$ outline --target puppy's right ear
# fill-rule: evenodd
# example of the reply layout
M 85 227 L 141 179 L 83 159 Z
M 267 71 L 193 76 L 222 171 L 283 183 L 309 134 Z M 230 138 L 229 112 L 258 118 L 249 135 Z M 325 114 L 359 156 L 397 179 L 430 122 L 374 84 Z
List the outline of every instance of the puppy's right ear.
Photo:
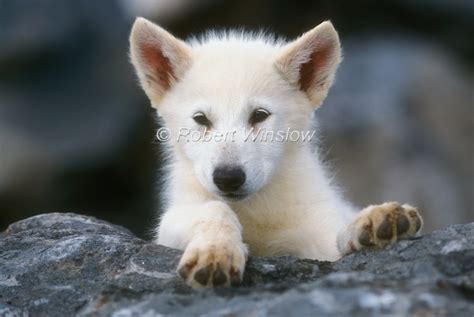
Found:
M 155 24 L 143 18 L 137 18 L 132 28 L 130 39 L 130 49 L 131 61 L 135 68 L 142 87 L 150 100 L 153 106 L 156 107 L 167 90 L 178 80 L 182 77 L 191 64 L 191 48 L 186 44 Z

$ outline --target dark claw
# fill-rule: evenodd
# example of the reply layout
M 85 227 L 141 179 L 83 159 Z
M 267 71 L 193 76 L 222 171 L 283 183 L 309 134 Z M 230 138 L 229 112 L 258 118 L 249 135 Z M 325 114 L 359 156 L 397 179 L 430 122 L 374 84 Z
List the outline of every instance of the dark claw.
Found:
M 390 221 L 387 216 L 387 218 L 385 218 L 378 228 L 376 233 L 377 237 L 381 239 L 388 240 L 392 238 L 393 237 L 392 226 L 391 222 Z
M 194 275 L 194 279 L 199 283 L 204 286 L 207 285 L 212 269 L 212 264 L 210 264 L 206 267 L 202 268 L 195 273 Z
M 420 229 L 421 227 L 421 220 L 416 212 L 412 210 L 411 211 L 410 209 L 409 214 L 412 218 L 416 218 L 416 231 L 417 233 Z
M 232 286 L 236 286 L 240 285 L 241 282 L 240 277 L 240 271 L 232 268 L 230 272 L 230 276 L 231 284 Z
M 185 280 L 186 280 L 189 274 L 189 268 L 185 265 L 180 268 L 179 267 L 178 274 Z
M 220 286 L 224 285 L 227 281 L 227 279 L 226 275 L 223 270 L 219 267 L 218 267 L 213 276 L 213 285 L 216 286 Z
M 419 217 L 417 215 L 416 220 L 416 232 L 418 232 L 420 230 L 421 226 L 421 221 Z
M 374 244 L 369 232 L 367 228 L 366 230 L 362 231 L 362 232 L 359 237 L 359 240 L 360 244 L 361 244 L 368 247 L 374 246 Z
M 400 235 L 408 231 L 410 224 L 408 218 L 404 215 L 402 214 L 398 216 L 397 223 L 397 234 Z

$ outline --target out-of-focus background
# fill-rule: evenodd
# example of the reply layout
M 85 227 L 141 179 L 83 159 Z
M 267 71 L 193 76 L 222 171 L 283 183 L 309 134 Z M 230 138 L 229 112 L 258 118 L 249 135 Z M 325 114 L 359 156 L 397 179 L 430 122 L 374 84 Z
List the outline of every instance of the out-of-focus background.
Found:
M 292 38 L 327 19 L 331 19 L 340 33 L 345 55 L 334 86 L 322 108 L 318 110 L 325 154 L 347 191 L 347 197 L 360 206 L 388 200 L 406 201 L 418 206 L 425 217 L 427 232 L 449 224 L 474 221 L 474 0 L 372 0 L 358 1 L 326 0 L 322 1 L 256 0 L 227 1 L 221 0 L 103 0 L 99 1 L 77 0 L 0 0 L 0 231 L 12 222 L 38 213 L 57 211 L 90 214 L 124 225 L 142 237 L 147 237 L 157 215 L 160 158 L 159 145 L 154 139 L 155 115 L 139 87 L 128 58 L 128 34 L 135 15 L 144 16 L 162 25 L 176 35 L 185 38 L 212 28 L 224 29 L 239 27 L 268 30 Z

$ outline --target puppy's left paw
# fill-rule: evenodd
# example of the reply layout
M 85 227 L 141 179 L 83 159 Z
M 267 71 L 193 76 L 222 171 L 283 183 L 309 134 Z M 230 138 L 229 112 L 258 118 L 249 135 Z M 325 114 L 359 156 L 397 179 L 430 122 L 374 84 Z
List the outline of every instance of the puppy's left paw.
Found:
M 247 255 L 247 248 L 241 241 L 221 240 L 214 241 L 215 239 L 209 240 L 197 240 L 190 243 L 184 252 L 177 269 L 178 273 L 186 282 L 190 286 L 194 288 L 206 288 L 236 285 L 240 283 L 244 272 Z
M 407 204 L 402 205 L 395 202 L 389 202 L 383 204 L 370 206 L 363 210 L 349 226 L 346 231 L 340 234 L 338 240 L 338 245 L 341 253 L 345 254 L 365 248 L 382 248 L 399 240 L 416 236 L 420 231 L 422 227 L 423 221 L 417 209 Z

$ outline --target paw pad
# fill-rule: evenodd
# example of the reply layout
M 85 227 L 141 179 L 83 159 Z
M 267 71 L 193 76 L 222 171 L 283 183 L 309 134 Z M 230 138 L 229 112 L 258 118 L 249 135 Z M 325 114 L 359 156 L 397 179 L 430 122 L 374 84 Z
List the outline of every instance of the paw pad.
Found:
M 392 239 L 393 235 L 393 230 L 392 221 L 388 215 L 379 225 L 376 234 L 379 239 L 388 240 Z
M 408 231 L 409 227 L 410 227 L 410 223 L 408 219 L 405 215 L 401 214 L 399 214 L 397 220 L 397 234 L 400 235 Z
M 371 232 L 371 227 L 369 226 L 367 226 L 361 233 L 359 236 L 359 240 L 360 244 L 366 246 L 366 247 L 370 247 L 375 246 L 373 238 Z
M 207 265 L 209 266 L 199 269 L 194 275 L 194 279 L 200 284 L 204 286 L 207 285 L 208 280 L 213 268 L 213 265 L 211 264 Z
M 227 283 L 227 277 L 223 270 L 222 270 L 219 266 L 215 272 L 214 272 L 212 281 L 214 286 L 221 286 Z

